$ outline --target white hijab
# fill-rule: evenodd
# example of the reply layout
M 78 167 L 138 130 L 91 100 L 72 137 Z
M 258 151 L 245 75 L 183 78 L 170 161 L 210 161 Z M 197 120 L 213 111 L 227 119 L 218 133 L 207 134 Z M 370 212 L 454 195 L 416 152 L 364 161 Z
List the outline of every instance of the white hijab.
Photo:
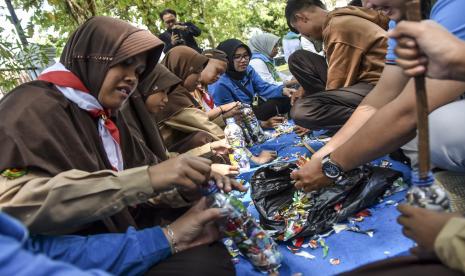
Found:
M 270 58 L 273 49 L 280 39 L 279 37 L 273 34 L 267 33 L 263 33 L 254 36 L 250 38 L 249 42 L 249 46 L 252 52 L 259 53 L 263 54 L 269 58 Z

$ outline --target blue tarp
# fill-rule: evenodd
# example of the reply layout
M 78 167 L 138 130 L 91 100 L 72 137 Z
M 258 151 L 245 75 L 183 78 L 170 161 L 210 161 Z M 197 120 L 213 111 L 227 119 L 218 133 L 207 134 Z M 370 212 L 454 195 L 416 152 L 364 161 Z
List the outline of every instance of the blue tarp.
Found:
M 345 231 L 331 235 L 325 239 L 329 249 L 328 257 L 323 258 L 323 251 L 321 247 L 316 249 L 302 248 L 301 251 L 306 251 L 317 257 L 311 260 L 293 254 L 287 247 L 291 243 L 280 243 L 279 248 L 284 257 L 282 266 L 279 271 L 280 275 L 292 275 L 296 273 L 302 273 L 302 275 L 332 275 L 353 269 L 367 263 L 398 255 L 404 255 L 414 243 L 402 235 L 400 226 L 396 221 L 398 214 L 394 202 L 399 202 L 403 200 L 406 192 L 400 192 L 388 198 L 381 203 L 371 208 L 372 216 L 357 224 L 362 229 L 376 229 L 373 237 L 363 234 Z M 295 160 L 297 154 L 311 156 L 310 152 L 305 147 L 297 146 L 301 140 L 296 134 L 286 134 L 270 140 L 261 145 L 255 146 L 250 150 L 254 153 L 258 153 L 262 150 L 276 150 L 280 159 L 291 161 Z M 410 171 L 406 165 L 386 157 L 372 162 L 377 165 L 386 160 L 393 169 L 400 171 L 404 174 L 404 180 L 409 181 Z M 236 265 L 237 275 L 264 275 L 253 269 L 250 263 L 241 257 Z M 242 200 L 252 214 L 258 218 L 255 207 L 251 204 L 250 191 L 246 195 L 242 195 Z M 238 178 L 243 179 L 248 183 L 256 168 L 241 174 Z M 321 141 L 316 140 L 310 144 L 316 151 L 324 145 Z M 335 258 L 340 260 L 340 265 L 332 265 L 329 260 Z M 308 237 L 305 242 L 309 241 Z

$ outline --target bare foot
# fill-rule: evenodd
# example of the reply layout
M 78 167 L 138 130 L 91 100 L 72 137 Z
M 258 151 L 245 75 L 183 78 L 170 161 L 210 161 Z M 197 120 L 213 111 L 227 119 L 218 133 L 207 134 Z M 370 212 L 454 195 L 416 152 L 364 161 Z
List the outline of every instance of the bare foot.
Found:
M 268 163 L 277 158 L 277 153 L 274 151 L 263 151 L 258 155 L 260 156 L 255 156 L 251 157 L 251 160 L 255 163 L 260 165 L 263 164 Z

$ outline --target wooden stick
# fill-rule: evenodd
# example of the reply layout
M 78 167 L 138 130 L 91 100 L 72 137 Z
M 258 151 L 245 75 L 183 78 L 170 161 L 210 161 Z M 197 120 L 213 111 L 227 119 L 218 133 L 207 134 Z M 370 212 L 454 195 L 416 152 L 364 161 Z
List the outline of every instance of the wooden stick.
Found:
M 302 142 L 302 143 L 306 149 L 307 148 L 312 154 L 315 154 L 316 152 L 316 150 L 312 148 L 309 144 L 303 141 Z
M 427 93 L 426 95 L 425 75 L 415 77 L 416 100 L 417 110 L 418 147 L 419 155 L 419 175 L 420 179 L 427 179 L 430 168 L 430 150 L 429 143 L 428 106 Z M 406 8 L 407 20 L 418 22 L 422 20 L 421 13 L 421 4 L 420 0 L 406 0 Z

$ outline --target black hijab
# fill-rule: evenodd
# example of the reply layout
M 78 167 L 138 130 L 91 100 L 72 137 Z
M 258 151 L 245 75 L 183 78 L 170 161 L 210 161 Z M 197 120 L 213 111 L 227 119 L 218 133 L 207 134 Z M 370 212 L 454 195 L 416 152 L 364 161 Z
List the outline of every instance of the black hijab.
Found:
M 226 53 L 229 62 L 228 63 L 228 70 L 227 68 L 226 75 L 227 75 L 233 79 L 238 80 L 239 80 L 243 79 L 246 74 L 246 71 L 240 72 L 236 71 L 234 67 L 234 57 L 236 50 L 240 47 L 244 47 L 247 51 L 250 57 L 251 57 L 252 54 L 250 48 L 245 44 L 239 40 L 235 39 L 229 39 L 222 42 L 218 45 L 217 49 Z

